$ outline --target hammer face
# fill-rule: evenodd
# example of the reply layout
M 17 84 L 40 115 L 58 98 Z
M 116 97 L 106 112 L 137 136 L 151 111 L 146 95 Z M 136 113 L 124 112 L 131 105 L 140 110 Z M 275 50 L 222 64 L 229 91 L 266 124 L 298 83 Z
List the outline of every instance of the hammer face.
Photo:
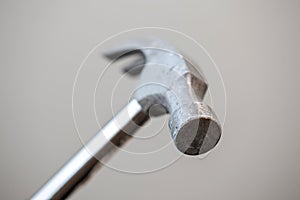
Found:
M 169 125 L 176 147 L 182 152 L 189 155 L 197 155 L 205 153 L 209 151 L 216 146 L 221 136 L 221 127 L 216 116 L 210 107 L 201 102 L 196 102 L 189 105 L 185 105 L 183 106 L 172 114 L 169 121 Z

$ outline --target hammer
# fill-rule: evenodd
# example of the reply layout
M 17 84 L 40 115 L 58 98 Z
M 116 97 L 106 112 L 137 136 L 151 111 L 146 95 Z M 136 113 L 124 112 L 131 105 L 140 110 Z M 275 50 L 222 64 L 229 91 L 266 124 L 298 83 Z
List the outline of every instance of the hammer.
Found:
M 149 119 L 149 113 L 151 109 L 151 115 L 158 116 L 166 113 L 170 113 L 169 124 L 171 136 L 178 150 L 183 153 L 189 155 L 197 155 L 205 153 L 209 151 L 216 146 L 221 136 L 221 126 L 213 110 L 207 105 L 202 102 L 208 86 L 203 74 L 192 65 L 172 45 L 157 39 L 129 42 L 121 46 L 108 50 L 103 54 L 109 59 L 114 60 L 123 58 L 133 54 L 138 54 L 141 58 L 123 69 L 125 72 L 133 76 L 140 75 L 138 86 L 134 93 L 132 98 L 128 104 L 118 113 L 81 149 L 42 187 L 32 196 L 32 199 L 60 199 L 65 198 L 81 183 L 89 176 L 100 160 L 105 159 L 116 149 L 122 145 L 127 139 L 131 138 L 133 133 Z

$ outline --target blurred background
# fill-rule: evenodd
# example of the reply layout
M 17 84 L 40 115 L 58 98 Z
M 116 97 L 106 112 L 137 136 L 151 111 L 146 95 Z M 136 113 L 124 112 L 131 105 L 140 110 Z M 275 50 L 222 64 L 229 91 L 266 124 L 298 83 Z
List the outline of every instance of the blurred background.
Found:
M 28 199 L 49 178 L 116 112 L 125 105 L 133 91 L 137 79 L 121 75 L 122 62 L 111 64 L 100 55 L 106 48 L 121 41 L 149 36 L 159 37 L 174 44 L 203 69 L 211 88 L 204 101 L 213 106 L 224 126 L 222 139 L 216 148 L 206 158 L 182 156 L 172 145 L 167 125 L 168 117 L 153 118 L 123 149 L 132 152 L 152 152 L 167 145 L 171 148 L 145 162 L 130 159 L 126 153 L 120 151 L 95 174 L 89 182 L 75 192 L 69 199 L 193 199 L 263 199 L 299 199 L 300 195 L 300 136 L 298 128 L 300 105 L 299 77 L 300 27 L 300 2 L 295 0 L 281 1 L 274 0 L 258 1 L 217 1 L 205 1 L 61 1 L 1 1 L 0 6 L 0 89 L 1 93 L 0 108 L 0 154 L 1 158 L 0 177 L 0 199 Z M 207 50 L 217 66 L 209 59 L 201 45 Z M 200 45 L 195 44 L 189 37 L 197 41 Z M 142 27 L 161 27 L 156 29 Z M 73 108 L 72 112 L 72 91 L 73 93 Z M 133 174 L 138 171 L 142 174 Z M 114 35 L 123 32 L 118 36 Z

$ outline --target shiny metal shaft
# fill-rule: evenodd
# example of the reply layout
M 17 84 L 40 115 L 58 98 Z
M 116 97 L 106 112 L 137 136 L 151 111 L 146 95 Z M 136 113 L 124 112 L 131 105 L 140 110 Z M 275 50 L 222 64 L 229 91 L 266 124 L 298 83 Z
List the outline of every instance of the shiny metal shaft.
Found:
M 132 100 L 110 121 L 79 151 L 37 192 L 33 195 L 32 199 L 38 200 L 53 199 L 61 199 L 66 197 L 81 183 L 85 180 L 100 160 L 105 158 L 115 149 L 122 145 L 143 123 L 147 121 L 148 117 L 142 110 L 141 106 L 136 100 Z

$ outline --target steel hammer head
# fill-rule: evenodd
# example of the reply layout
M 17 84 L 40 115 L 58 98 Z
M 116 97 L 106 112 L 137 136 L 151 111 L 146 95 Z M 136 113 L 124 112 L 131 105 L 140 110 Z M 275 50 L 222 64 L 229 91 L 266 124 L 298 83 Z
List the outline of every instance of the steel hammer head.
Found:
M 203 99 L 207 88 L 207 83 L 202 73 L 189 62 L 172 46 L 158 39 L 150 39 L 152 40 L 135 41 L 126 43 L 116 48 L 108 50 L 103 54 L 108 58 L 114 60 L 119 59 L 132 54 L 139 54 L 141 58 L 123 69 L 131 75 L 136 75 L 140 74 L 140 78 L 138 86 L 134 93 L 133 98 L 137 99 L 142 106 L 144 111 L 149 114 L 150 109 L 155 107 L 154 115 L 160 115 L 166 113 L 170 113 L 169 126 L 172 137 L 177 148 L 182 152 L 189 155 L 198 155 L 210 151 L 218 142 L 221 136 L 221 127 L 216 116 L 211 108 L 203 103 Z

